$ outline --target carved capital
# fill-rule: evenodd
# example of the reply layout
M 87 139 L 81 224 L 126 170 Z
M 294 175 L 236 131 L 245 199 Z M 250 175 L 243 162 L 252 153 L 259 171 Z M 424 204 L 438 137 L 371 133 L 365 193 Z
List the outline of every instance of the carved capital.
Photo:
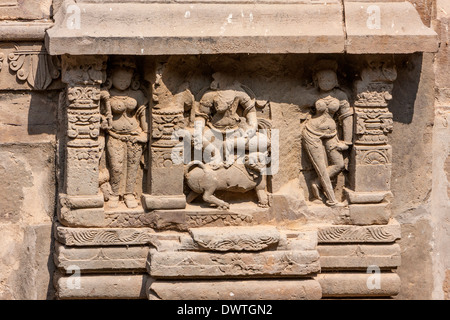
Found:
M 106 81 L 106 68 L 107 56 L 74 56 L 66 55 L 62 57 L 62 81 L 70 85 L 99 85 Z
M 397 72 L 393 61 L 381 58 L 369 58 L 364 69 L 361 71 L 361 79 L 355 83 L 356 91 L 356 97 L 355 106 L 368 107 L 385 107 L 392 98 L 393 83 L 397 77 Z
M 8 64 L 10 72 L 14 73 L 19 83 L 27 82 L 33 89 L 40 90 L 44 90 L 48 88 L 52 82 L 60 76 L 60 70 L 58 57 L 48 55 L 44 47 L 39 47 L 24 49 L 15 44 L 13 50 L 6 55 L 2 52 L 0 52 L 0 70 L 2 70 L 4 63 Z

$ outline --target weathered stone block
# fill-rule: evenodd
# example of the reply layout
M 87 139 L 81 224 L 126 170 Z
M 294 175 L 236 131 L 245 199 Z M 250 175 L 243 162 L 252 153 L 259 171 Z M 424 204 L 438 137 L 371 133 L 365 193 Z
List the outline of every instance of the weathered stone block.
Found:
M 391 168 L 391 164 L 383 164 L 379 165 L 356 165 L 350 175 L 350 184 L 352 189 L 357 192 L 387 191 L 390 191 Z
M 56 125 L 56 115 L 58 95 L 57 91 L 50 91 L 44 94 L 43 92 L 13 93 L 2 92 L 0 96 L 0 143 L 24 143 L 28 144 L 35 143 L 55 143 Z M 10 83 L 10 81 L 0 79 L 0 85 L 3 83 Z M 0 77 L 3 77 L 5 72 L 0 72 Z
M 70 276 L 60 276 L 55 279 L 55 284 L 58 294 L 58 299 L 146 299 L 145 285 L 148 275 L 140 275 L 81 275 L 80 277 Z
M 28 20 L 49 19 L 52 5 L 52 0 L 43 0 L 39 1 L 29 0 L 8 0 L 8 1 L 0 3 L 0 20 Z
M 197 210 L 188 209 L 184 210 L 156 210 L 150 213 L 152 221 L 151 226 L 152 228 L 160 230 L 169 230 L 186 231 L 191 228 L 202 227 L 212 227 L 235 226 L 243 226 L 251 224 L 253 219 L 252 215 L 244 212 L 230 211 L 226 211 L 214 209 L 204 210 L 205 209 Z
M 179 251 L 181 252 L 159 252 L 152 250 L 150 256 L 148 264 L 148 271 L 151 276 L 155 278 L 206 278 L 229 277 L 262 277 L 304 276 L 316 273 L 320 271 L 320 266 L 318 262 L 319 256 L 317 251 L 265 251 L 257 254 L 251 253 L 212 253 Z
M 161 209 L 159 210 L 180 209 L 184 209 L 186 206 L 186 197 L 183 195 L 178 196 L 176 195 L 152 195 L 144 194 L 142 197 L 142 202 L 147 210 L 152 211 L 150 210 L 154 210 Z M 165 186 L 170 185 L 170 183 L 164 180 L 165 182 Z
M 385 297 L 394 296 L 399 293 L 401 284 L 399 276 L 395 273 L 381 273 L 377 274 L 367 273 L 325 273 L 317 275 L 316 279 L 320 283 L 324 297 Z
M 259 251 L 264 249 L 271 245 L 278 243 L 280 235 L 276 227 L 261 226 L 259 227 L 244 227 L 222 228 L 198 228 L 190 229 L 189 231 L 195 243 L 205 250 L 218 251 Z
M 350 212 L 349 210 L 350 223 L 356 225 L 380 225 L 389 223 L 391 213 L 390 208 L 388 203 L 382 203 L 380 204 L 355 204 L 349 205 Z
M 377 203 L 381 203 L 382 202 L 387 198 L 392 198 L 392 194 L 390 191 L 376 192 L 375 191 L 371 192 L 355 192 L 349 189 L 345 188 L 344 190 L 348 200 L 351 204 Z
M 398 244 L 393 244 L 389 245 L 321 245 L 317 247 L 320 257 L 321 270 L 354 270 L 367 269 L 367 267 L 375 265 L 381 268 L 395 268 L 399 266 L 401 262 L 400 247 Z
M 141 272 L 145 272 L 147 258 L 149 250 L 149 246 L 138 246 L 98 247 L 68 247 L 56 242 L 54 257 L 54 262 L 57 267 L 66 271 L 71 270 L 75 265 L 82 273 L 91 272 L 109 272 L 107 271 L 122 272 L 132 271 Z
M 63 197 L 65 196 L 60 194 L 60 200 L 63 204 L 65 206 L 71 209 L 75 209 L 98 208 L 103 208 L 104 203 L 104 199 L 103 194 L 99 194 L 96 196 L 69 196 Z
M 342 7 L 338 1 L 331 0 L 326 3 L 304 3 L 300 4 L 279 3 L 276 7 L 271 4 L 259 3 L 257 7 L 250 3 L 227 3 L 225 11 L 223 3 L 199 3 L 193 7 L 188 3 L 109 3 L 106 12 L 102 3 L 88 4 L 82 3 L 78 4 L 83 13 L 83 22 L 78 30 L 67 29 L 67 22 L 71 14 L 63 6 L 55 18 L 55 26 L 48 31 L 48 49 L 51 54 L 58 55 L 67 53 L 76 55 L 97 53 L 142 55 L 244 53 L 309 53 L 313 52 L 330 53 L 344 52 L 345 36 L 343 32 Z M 126 24 L 122 24 L 123 11 L 133 18 L 136 24 L 140 26 L 139 41 L 136 41 L 136 34 Z M 103 21 L 100 29 L 98 21 Z M 169 35 L 166 30 L 171 30 Z M 323 28 L 314 27 L 319 25 Z
M 55 236 L 58 241 L 68 246 L 89 246 L 140 245 L 145 245 L 157 241 L 157 237 L 153 230 L 148 228 L 70 228 L 58 225 L 55 225 Z
M 401 229 L 399 223 L 392 219 L 387 225 L 369 226 L 350 226 L 346 225 L 334 226 L 319 227 L 318 234 L 318 240 L 319 244 L 324 243 L 386 243 L 395 242 L 396 240 L 401 238 Z
M 63 207 L 58 210 L 58 219 L 60 223 L 66 226 L 77 227 L 101 227 L 106 225 L 105 214 L 103 208 L 84 209 L 71 210 Z
M 346 44 L 346 51 L 353 54 L 357 53 L 360 54 L 376 52 L 377 53 L 412 53 L 418 51 L 436 52 L 438 48 L 438 43 L 437 34 L 432 30 L 423 25 L 419 15 L 412 4 L 406 1 L 402 2 L 389 2 L 381 1 L 375 2 L 359 1 L 345 1 L 345 15 L 347 39 Z
M 322 291 L 318 282 L 314 280 L 257 280 L 211 281 L 158 281 L 147 281 L 148 294 L 149 300 L 250 300 L 319 300 L 322 296 Z

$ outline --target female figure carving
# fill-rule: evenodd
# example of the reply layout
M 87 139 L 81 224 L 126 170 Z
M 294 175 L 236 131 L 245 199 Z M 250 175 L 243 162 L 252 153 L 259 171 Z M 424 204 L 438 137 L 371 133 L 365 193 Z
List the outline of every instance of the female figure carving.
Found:
M 133 60 L 125 58 L 121 58 L 113 61 L 111 66 L 113 67 L 110 79 L 110 87 L 109 91 L 103 91 L 102 96 L 104 100 L 104 109 L 103 127 L 107 130 L 106 145 L 106 151 L 107 161 L 110 173 L 110 182 L 112 193 L 109 199 L 109 208 L 115 208 L 118 206 L 119 202 L 123 200 L 128 208 L 136 208 L 138 204 L 135 193 L 134 193 L 139 166 L 144 147 L 148 140 L 148 130 L 147 109 L 148 101 L 143 92 L 139 88 L 139 83 L 134 80 L 136 66 Z
M 336 198 L 331 181 L 344 169 L 344 160 L 342 152 L 348 149 L 352 144 L 353 118 L 353 110 L 350 105 L 346 94 L 338 88 L 338 82 L 336 73 L 338 64 L 334 61 L 322 60 L 316 66 L 314 72 L 314 81 L 317 86 L 317 95 L 312 114 L 306 121 L 305 126 L 302 132 L 302 139 L 303 145 L 314 167 L 318 177 L 312 183 L 312 191 L 314 198 L 320 199 L 319 189 L 322 189 L 327 199 L 326 204 L 330 206 L 335 206 L 339 204 Z M 342 125 L 343 140 L 338 139 L 338 123 Z

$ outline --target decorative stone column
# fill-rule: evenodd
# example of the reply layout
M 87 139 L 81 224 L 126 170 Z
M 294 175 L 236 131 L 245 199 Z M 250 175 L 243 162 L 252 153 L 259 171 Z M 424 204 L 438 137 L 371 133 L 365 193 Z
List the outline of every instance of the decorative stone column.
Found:
M 350 211 L 350 223 L 358 225 L 387 224 L 390 217 L 388 195 L 391 195 L 390 188 L 392 149 L 388 142 L 387 134 L 391 132 L 393 128 L 392 114 L 387 107 L 389 102 L 392 98 L 393 82 L 397 76 L 396 70 L 393 62 L 383 58 L 376 57 L 367 59 L 367 66 L 361 71 L 361 79 L 355 83 L 356 98 L 355 105 L 355 118 L 354 145 L 351 152 L 350 173 L 350 189 L 346 189 L 348 198 Z
M 153 95 L 153 104 L 151 116 L 151 127 L 149 159 L 148 194 L 143 195 L 143 203 L 147 210 L 164 209 L 184 209 L 186 206 L 186 198 L 183 192 L 184 179 L 183 148 L 178 146 L 179 141 L 175 139 L 173 135 L 179 130 L 185 128 L 185 121 L 184 114 L 185 108 L 191 108 L 194 102 L 194 98 L 188 89 L 183 87 L 179 88 L 179 92 L 174 94 L 167 88 L 163 81 L 163 74 L 164 66 L 162 63 L 157 71 L 155 82 L 152 87 Z M 181 161 L 173 161 L 175 158 Z
M 98 225 L 104 219 L 103 196 L 99 191 L 99 161 L 103 147 L 100 140 L 100 126 L 101 122 L 100 107 L 100 84 L 105 81 L 106 57 L 102 56 L 62 56 L 62 81 L 68 85 L 60 96 L 60 107 L 64 113 L 63 119 L 66 135 L 63 139 L 65 151 L 63 192 L 60 196 L 60 202 L 59 219 L 61 223 L 74 226 L 88 226 L 93 224 Z

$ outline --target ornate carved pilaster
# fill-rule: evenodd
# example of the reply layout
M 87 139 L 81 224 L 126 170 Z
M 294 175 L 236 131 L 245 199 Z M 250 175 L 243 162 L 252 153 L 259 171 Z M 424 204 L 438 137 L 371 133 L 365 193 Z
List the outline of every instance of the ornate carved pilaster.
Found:
M 99 161 L 102 149 L 100 138 L 100 124 L 101 120 L 100 109 L 100 85 L 105 79 L 105 69 L 106 57 L 100 56 L 84 56 L 80 57 L 68 56 L 62 56 L 62 80 L 67 86 L 60 99 L 61 109 L 65 111 L 64 123 L 66 132 L 65 143 L 64 194 L 60 195 L 62 208 L 60 214 L 60 220 L 69 224 L 86 223 L 79 221 L 78 216 L 97 216 L 101 220 L 103 216 L 103 209 L 97 210 L 91 208 L 103 208 L 103 198 L 99 193 Z M 72 221 L 66 221 L 70 216 Z M 69 216 L 68 211 L 72 211 Z
M 392 98 L 393 82 L 398 77 L 393 62 L 383 58 L 369 58 L 366 66 L 361 73 L 361 79 L 355 83 L 356 96 L 355 107 L 355 121 L 354 144 L 351 155 L 350 174 L 350 189 L 346 190 L 350 206 L 350 218 L 352 223 L 361 225 L 378 224 L 387 224 L 390 217 L 389 203 L 387 197 L 390 193 L 390 187 L 392 152 L 391 147 L 388 143 L 388 133 L 392 132 L 393 126 L 392 114 L 387 107 L 389 102 Z
M 164 64 L 157 69 L 156 79 L 152 87 L 153 95 L 153 106 L 151 116 L 151 130 L 150 139 L 149 162 L 148 194 L 143 194 L 143 202 L 148 210 L 161 209 L 183 209 L 186 205 L 186 198 L 183 192 L 184 179 L 183 152 L 183 148 L 178 146 L 180 141 L 173 139 L 173 134 L 185 127 L 185 119 L 184 115 L 185 109 L 191 108 L 194 100 L 194 98 L 185 85 L 178 89 L 178 93 L 173 94 L 165 85 L 163 79 Z M 173 161 L 174 157 L 181 161 Z

